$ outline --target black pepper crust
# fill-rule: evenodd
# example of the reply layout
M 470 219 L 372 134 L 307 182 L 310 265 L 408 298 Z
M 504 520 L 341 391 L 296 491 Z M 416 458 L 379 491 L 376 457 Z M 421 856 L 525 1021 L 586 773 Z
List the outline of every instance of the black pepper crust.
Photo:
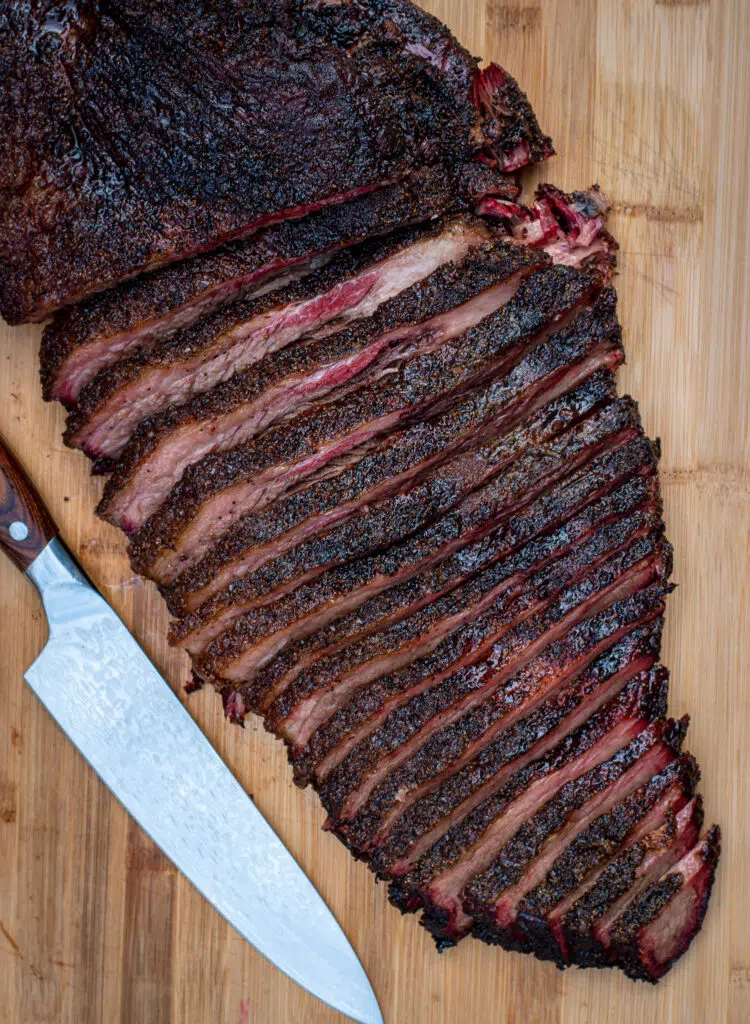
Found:
M 598 466 L 592 462 L 590 474 L 579 474 L 518 513 L 503 527 L 448 556 L 366 600 L 353 610 L 311 634 L 289 644 L 259 669 L 252 683 L 257 692 L 270 694 L 286 675 L 319 656 L 323 650 L 331 652 L 397 620 L 407 614 L 416 612 L 430 600 L 434 600 L 472 574 L 479 571 L 500 557 L 507 557 L 521 544 L 560 524 L 597 497 L 619 511 L 637 507 L 651 497 L 658 497 L 658 485 L 651 475 L 655 470 L 652 452 L 648 447 L 629 471 L 639 474 L 622 484 L 624 467 L 621 456 L 618 474 L 614 473 L 608 459 L 609 477 L 603 476 Z M 611 399 L 613 382 L 611 376 L 598 371 L 602 403 Z M 608 493 L 610 487 L 616 488 L 613 494 Z
M 113 4 L 103 0 L 78 0 L 62 13 L 48 0 L 32 6 L 19 1 L 8 6 L 0 53 L 5 69 L 0 118 L 5 215 L 0 251 L 6 269 L 0 280 L 0 311 L 10 323 L 40 317 L 140 272 L 198 253 L 267 223 L 408 176 L 414 167 L 441 163 L 459 167 L 484 148 L 502 150 L 508 115 L 498 107 L 493 118 L 479 115 L 473 99 L 478 65 L 439 22 L 404 0 L 345 0 L 322 12 L 317 0 L 288 2 L 173 5 L 174 11 L 150 0 Z M 511 115 L 525 119 L 517 127 L 534 153 L 539 132 L 530 109 L 505 97 Z M 357 46 L 343 45 L 353 24 L 359 29 Z
M 647 720 L 654 717 L 663 702 L 661 681 L 655 681 L 651 671 L 638 674 L 618 693 L 581 725 L 562 739 L 554 749 L 514 773 L 504 785 L 451 827 L 419 860 L 408 874 L 394 880 L 390 888 L 392 902 L 405 902 L 412 906 L 424 906 L 430 903 L 428 891 L 431 884 L 460 860 L 464 853 L 478 842 L 495 819 L 502 815 L 514 800 L 536 781 L 550 776 L 584 753 L 601 740 L 623 719 L 642 717 Z
M 304 524 L 306 533 L 313 530 L 317 515 L 349 504 L 353 510 L 372 499 L 372 492 L 391 481 L 390 489 L 403 488 L 411 478 L 441 464 L 465 448 L 507 430 L 527 412 L 523 405 L 532 398 L 539 403 L 542 387 L 557 387 L 560 375 L 600 349 L 602 362 L 622 358 L 620 328 L 610 311 L 601 312 L 601 299 L 592 310 L 581 315 L 569 326 L 532 350 L 505 376 L 459 402 L 446 413 L 392 434 L 351 466 L 333 478 L 317 482 L 240 519 L 198 564 L 185 571 L 168 589 L 168 604 L 174 614 L 184 614 L 193 595 L 208 586 L 222 570 L 270 543 L 281 544 L 284 535 Z
M 591 415 L 562 435 L 547 440 L 519 457 L 488 486 L 473 495 L 457 510 L 458 518 L 442 517 L 431 532 L 415 539 L 417 543 L 426 540 L 433 550 L 435 534 L 472 539 L 471 531 L 506 509 L 505 515 L 515 512 L 525 496 L 527 501 L 560 478 L 572 472 L 607 446 L 633 439 L 640 431 L 638 416 L 633 404 L 622 399 Z M 251 636 L 255 633 L 255 617 L 241 618 L 211 644 L 199 660 L 199 671 L 207 670 L 211 674 L 221 675 L 223 667 L 246 650 Z M 236 599 L 241 586 L 244 598 L 253 597 L 265 584 L 262 571 L 242 580 L 232 590 L 232 599 Z M 268 567 L 266 574 L 269 584 L 274 580 L 273 566 Z M 392 549 L 383 559 L 397 555 Z M 351 543 L 358 543 L 358 537 L 353 537 Z M 397 554 L 405 555 L 406 547 Z
M 639 627 L 624 617 L 608 637 L 602 638 L 604 614 L 599 614 L 599 622 L 571 631 L 571 637 L 550 645 L 545 652 L 513 675 L 505 690 L 490 697 L 450 726 L 433 734 L 405 764 L 391 772 L 376 788 L 353 820 L 333 825 L 333 829 L 355 851 L 368 851 L 372 868 L 382 877 L 388 877 L 389 867 L 406 854 L 416 841 L 503 767 L 522 755 L 619 671 L 624 674 L 628 664 L 643 665 L 656 660 L 661 629 L 661 617 Z M 513 725 L 505 728 L 495 740 L 486 734 L 510 712 L 516 712 L 532 699 L 542 684 L 555 693 Z M 405 796 L 429 783 L 429 790 L 401 813 L 398 808 Z M 578 677 L 574 678 L 609 642 L 612 646 Z M 471 761 L 456 766 L 471 744 Z M 638 603 L 623 604 L 622 612 L 632 614 Z M 632 630 L 619 643 L 613 642 L 628 629 Z M 382 822 L 389 820 L 385 833 Z M 608 671 L 616 663 L 617 671 Z
M 557 902 L 577 889 L 586 876 L 614 858 L 603 873 L 611 880 L 615 869 L 622 877 L 622 893 L 633 884 L 636 869 L 651 848 L 668 849 L 678 835 L 674 811 L 667 811 L 664 823 L 641 839 L 627 846 L 623 854 L 616 854 L 661 797 L 673 786 L 679 773 L 685 774 L 683 761 L 691 762 L 691 755 L 683 754 L 612 810 L 596 819 L 558 858 L 543 883 L 525 897 L 519 906 L 513 930 L 518 937 L 522 937 L 526 952 L 537 946 L 542 952 L 544 959 L 552 959 L 559 964 L 576 961 L 576 946 L 568 945 L 566 959 L 546 919 Z M 591 944 L 583 943 L 586 961 L 593 959 Z M 703 813 L 698 804 L 696 810 L 697 820 L 696 837 L 699 831 Z
M 432 848 L 452 826 L 447 817 L 495 778 L 498 769 L 515 758 L 514 748 L 523 753 L 526 733 L 541 718 L 545 724 L 553 721 L 557 713 L 557 701 L 571 701 L 571 706 L 619 673 L 627 676 L 630 667 L 635 672 L 657 658 L 661 636 L 663 605 L 654 589 L 647 594 L 626 598 L 613 606 L 611 615 L 607 612 L 600 613 L 587 625 L 582 623 L 572 631 L 571 638 L 556 641 L 512 677 L 512 686 L 524 695 L 527 691 L 533 694 L 540 681 L 556 672 L 564 680 L 570 673 L 587 664 L 608 643 L 612 644 L 567 689 L 565 697 L 549 698 L 549 711 L 532 712 L 527 725 L 523 720 L 485 749 L 467 765 L 440 781 L 439 785 L 417 801 L 394 821 L 384 838 L 377 839 L 371 852 L 371 867 L 383 878 L 392 877 L 397 863 L 409 855 L 416 841 L 441 826 L 431 844 Z M 495 702 L 492 698 L 487 706 L 492 707 Z
M 614 956 L 625 974 L 634 979 L 656 983 L 685 951 L 703 924 L 713 885 L 721 848 L 721 830 L 714 824 L 695 849 L 703 864 L 697 877 L 690 883 L 696 895 L 696 904 L 689 909 L 689 918 L 681 923 L 683 927 L 678 944 L 667 961 L 655 963 L 647 950 L 642 949 L 641 936 L 645 928 L 656 920 L 662 912 L 668 912 L 670 903 L 678 896 L 684 886 L 684 878 L 677 872 L 671 873 L 652 885 L 635 904 L 629 907 L 618 921 L 612 933 Z
M 473 930 L 486 941 L 505 946 L 509 937 L 517 951 L 535 954 L 540 959 L 553 961 L 559 968 L 571 963 L 583 966 L 610 966 L 613 959 L 611 952 L 585 938 L 579 943 L 566 944 L 565 955 L 545 915 L 553 909 L 556 892 L 561 898 L 576 887 L 587 871 L 595 870 L 626 844 L 623 852 L 616 856 L 603 873 L 612 876 L 616 868 L 619 892 L 625 892 L 633 882 L 637 868 L 651 847 L 666 849 L 674 842 L 677 832 L 674 811 L 668 811 L 662 825 L 628 847 L 628 838 L 640 825 L 661 797 L 675 785 L 690 785 L 680 777 L 686 774 L 685 766 L 693 760 L 690 755 L 682 754 L 635 792 L 609 812 L 600 816 L 561 854 L 541 888 L 546 897 L 540 905 L 530 903 L 531 892 L 521 903 L 512 928 L 502 929 L 485 922 L 477 922 Z
M 601 276 L 566 267 L 547 267 L 529 275 L 507 305 L 458 338 L 445 343 L 435 351 L 408 358 L 391 374 L 372 384 L 365 383 L 342 398 L 319 404 L 267 432 L 254 441 L 226 452 L 207 456 L 189 468 L 163 505 L 139 530 L 130 548 L 132 565 L 144 574 L 162 549 L 173 549 L 183 529 L 205 502 L 216 493 L 273 466 L 292 463 L 381 416 L 391 413 L 415 418 L 482 381 L 482 375 L 499 373 L 503 365 L 525 342 L 547 326 L 554 317 L 581 304 L 601 288 Z M 134 468 L 124 454 L 106 487 L 97 512 L 107 519 L 107 506 L 126 483 Z
M 69 355 L 85 347 L 132 334 L 132 343 L 147 347 L 179 328 L 186 328 L 221 304 L 236 301 L 297 264 L 302 269 L 328 253 L 395 231 L 399 228 L 454 214 L 472 206 L 487 194 L 515 200 L 520 190 L 513 180 L 478 162 L 462 168 L 455 182 L 450 171 L 442 167 L 420 169 L 409 178 L 344 203 L 323 208 L 300 219 L 274 224 L 249 237 L 121 283 L 57 313 L 44 330 L 40 352 L 40 373 L 44 400 L 63 399 Z
M 583 581 L 561 581 L 570 584 L 561 594 L 553 589 L 556 582 L 554 572 L 542 573 L 539 598 L 533 589 L 499 599 L 489 611 L 458 629 L 438 646 L 435 652 L 408 667 L 380 678 L 364 687 L 315 732 L 302 751 L 293 753 L 295 780 L 300 784 L 318 775 L 316 783 L 323 805 L 334 821 L 348 794 L 377 766 L 381 759 L 411 738 L 432 727 L 432 718 L 477 693 L 494 692 L 518 663 L 522 666 L 524 653 L 575 608 L 623 579 L 632 567 L 658 559 L 656 537 L 638 538 L 626 549 L 592 571 Z M 367 730 L 355 747 L 321 781 L 319 763 L 341 744 L 346 744 L 359 726 Z M 528 617 L 536 602 L 547 600 L 538 614 Z M 421 685 L 429 687 L 415 696 L 410 692 Z M 394 698 L 398 702 L 393 710 L 387 711 Z M 379 714 L 387 715 L 380 725 Z
M 352 671 L 365 665 L 369 655 L 378 657 L 378 639 L 383 653 L 398 653 L 401 670 L 426 653 L 421 648 L 430 642 L 432 629 L 440 627 L 442 618 L 458 616 L 455 627 L 460 632 L 466 620 L 473 621 L 480 612 L 471 613 L 477 601 L 484 600 L 484 607 L 516 607 L 523 613 L 532 602 L 545 600 L 590 568 L 590 564 L 612 553 L 627 543 L 636 531 L 643 532 L 654 526 L 653 516 L 633 517 L 633 527 L 624 521 L 604 527 L 594 536 L 581 542 L 580 550 L 559 554 L 536 544 L 508 564 L 500 563 L 414 617 L 397 624 L 364 645 L 364 651 L 357 646 L 334 660 L 333 667 L 326 661 L 310 680 L 308 672 L 284 695 L 288 700 L 288 706 L 292 712 L 297 703 L 316 694 L 322 698 L 326 689 L 333 689 Z M 337 796 L 331 807 L 325 807 L 336 820 L 335 804 L 346 798 L 347 786 L 356 789 L 361 778 L 354 773 L 334 787 Z M 520 578 L 490 605 L 485 605 L 494 590 L 513 573 L 518 573 Z M 409 658 L 409 646 L 415 652 Z
M 464 904 L 471 914 L 486 921 L 491 918 L 495 904 L 503 892 L 519 880 L 546 840 L 564 825 L 571 812 L 579 808 L 595 795 L 608 788 L 619 778 L 648 750 L 659 743 L 667 746 L 675 756 L 679 754 L 687 727 L 687 718 L 679 722 L 668 719 L 656 723 L 640 734 L 625 748 L 608 761 L 565 785 L 555 797 L 535 816 L 524 823 L 508 844 L 504 846 L 489 869 L 472 879 L 463 891 Z

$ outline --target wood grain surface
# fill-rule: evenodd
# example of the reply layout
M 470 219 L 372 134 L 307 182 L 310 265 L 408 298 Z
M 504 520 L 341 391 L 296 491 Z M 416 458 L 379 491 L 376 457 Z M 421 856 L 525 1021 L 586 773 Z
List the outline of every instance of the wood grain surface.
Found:
M 312 794 L 292 787 L 282 748 L 254 724 L 243 731 L 224 724 L 217 698 L 208 691 L 190 697 L 188 707 L 334 909 L 373 980 L 387 1023 L 627 1024 L 655 1019 L 664 1024 L 750 1021 L 750 688 L 747 678 L 750 661 L 750 232 L 749 228 L 750 2 L 736 0 L 430 0 L 425 5 L 446 21 L 473 51 L 508 66 L 528 92 L 560 155 L 535 174 L 570 189 L 598 181 L 615 204 L 611 227 L 621 242 L 618 283 L 628 359 L 621 384 L 640 401 L 646 426 L 663 441 L 662 479 L 678 589 L 669 603 L 664 658 L 672 670 L 671 709 L 693 714 L 688 746 L 700 759 L 708 819 L 724 827 L 724 855 L 704 931 L 677 968 L 657 989 L 632 983 L 614 972 L 567 972 L 470 941 L 440 957 L 413 918 L 400 918 L 363 865 L 355 864 L 336 840 L 320 831 L 323 815 Z M 30 585 L 6 559 L 0 559 L 0 1021 L 13 1024 L 332 1024 L 343 1019 L 289 982 L 234 933 L 140 832 L 61 735 L 20 678 L 46 640 L 42 610 Z M 38 329 L 0 329 L 0 430 L 17 449 L 82 563 L 177 689 L 186 678 L 186 660 L 165 646 L 166 617 L 153 587 L 131 577 L 121 536 L 91 515 L 99 485 L 88 477 L 84 458 L 62 448 L 60 410 L 42 403 L 37 382 Z

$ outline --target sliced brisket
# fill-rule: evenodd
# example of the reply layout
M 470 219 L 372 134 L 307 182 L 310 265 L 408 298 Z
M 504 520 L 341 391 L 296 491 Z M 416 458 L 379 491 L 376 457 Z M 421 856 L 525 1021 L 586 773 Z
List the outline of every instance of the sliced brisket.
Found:
M 591 301 L 601 287 L 601 275 L 563 267 L 548 267 L 527 276 L 512 299 L 473 328 L 389 368 L 373 382 L 365 382 L 342 397 L 315 406 L 251 442 L 221 454 L 209 455 L 188 469 L 162 506 L 146 520 L 141 506 L 152 508 L 160 499 L 163 490 L 139 481 L 137 460 L 132 466 L 125 453 L 106 488 L 99 512 L 133 531 L 138 530 L 131 549 L 134 566 L 159 578 L 168 566 L 177 569 L 181 552 L 186 550 L 192 563 L 195 546 L 212 542 L 246 511 L 299 485 L 305 478 L 409 422 L 443 410 L 471 387 L 477 387 L 515 364 L 541 332 L 550 333 Z
M 663 712 L 664 698 L 663 682 L 643 672 L 552 750 L 522 767 L 456 823 L 418 860 L 417 865 L 391 885 L 391 899 L 404 909 L 425 908 L 425 925 L 441 943 L 453 943 L 472 927 L 472 919 L 462 908 L 462 891 L 473 879 L 487 873 L 503 847 L 544 808 L 573 783 L 566 795 L 585 795 L 586 790 L 601 791 L 606 785 L 607 768 L 611 770 L 611 779 L 624 772 L 659 740 L 664 730 L 649 729 L 649 723 Z M 493 893 L 491 873 L 485 885 Z M 545 832 L 541 824 L 535 833 L 541 838 Z
M 490 232 L 479 222 L 457 221 L 444 226 L 404 231 L 338 254 L 322 269 L 305 277 L 301 282 L 232 305 L 202 319 L 190 329 L 180 331 L 158 345 L 103 370 L 84 387 L 68 420 L 66 444 L 84 449 L 93 459 L 115 459 L 139 423 L 163 411 L 176 415 L 170 407 L 179 406 L 228 380 L 239 398 L 246 382 L 247 403 L 283 380 L 284 368 L 290 377 L 331 364 L 331 373 L 338 362 L 375 342 L 374 334 L 363 332 L 358 346 L 354 338 L 348 347 L 342 343 L 328 354 L 312 345 L 287 347 L 298 339 L 371 316 L 380 307 L 401 292 L 411 295 L 415 286 L 445 264 L 461 266 L 468 251 L 490 238 Z M 445 288 L 444 301 L 460 305 L 462 276 L 456 266 L 451 280 L 438 278 L 431 292 L 438 295 Z M 405 303 L 401 320 L 393 310 L 393 326 L 405 325 L 420 312 L 414 296 L 410 307 Z M 260 363 L 259 372 L 249 376 L 245 367 Z M 471 294 L 469 265 L 465 270 L 467 296 Z M 149 431 L 159 437 L 159 428 L 152 422 Z M 516 246 L 519 268 L 524 256 Z M 343 367 L 338 376 L 347 379 Z
M 386 587 L 409 577 L 492 530 L 552 484 L 603 451 L 624 445 L 637 437 L 638 427 L 628 406 L 607 406 L 557 438 L 560 427 L 557 418 L 558 411 L 576 418 L 576 405 L 566 407 L 561 399 L 562 409 L 543 410 L 537 418 L 488 449 L 490 460 L 504 448 L 506 453 L 499 468 L 511 462 L 490 484 L 464 500 L 452 515 L 442 516 L 426 530 L 418 532 L 411 541 L 393 545 L 388 552 L 373 560 L 357 559 L 343 574 L 327 573 L 320 587 L 299 586 L 291 601 L 293 616 L 304 610 L 302 629 L 297 624 L 282 637 L 273 636 L 272 622 L 286 619 L 288 603 L 259 601 L 265 582 L 273 585 L 275 564 L 264 568 L 263 573 L 242 578 L 200 608 L 190 622 L 190 630 L 210 628 L 217 614 L 224 621 L 226 609 L 231 607 L 242 616 L 211 644 L 198 663 L 199 668 L 221 675 L 225 668 L 232 679 L 245 680 L 266 659 L 270 649 L 279 650 L 279 645 L 329 621 Z M 362 540 L 346 530 L 340 540 L 358 545 Z M 405 501 L 412 502 L 415 496 L 407 493 Z M 258 605 L 258 612 L 247 611 Z M 319 607 L 321 613 L 309 615 Z
M 43 395 L 46 400 L 60 399 L 69 408 L 76 402 L 83 387 L 104 368 L 138 350 L 147 350 L 178 329 L 185 329 L 217 307 L 248 297 L 257 297 L 297 280 L 331 259 L 336 251 L 398 229 L 473 207 L 488 194 L 513 199 L 519 191 L 513 181 L 476 162 L 461 172 L 457 189 L 451 175 L 443 168 L 425 168 L 403 181 L 338 205 L 326 207 L 305 217 L 264 228 L 250 237 L 130 280 L 57 313 L 43 334 L 40 356 Z
M 245 515 L 195 567 L 183 572 L 168 592 L 172 611 L 191 612 L 203 602 L 264 561 L 330 526 L 362 513 L 363 508 L 404 489 L 462 451 L 505 433 L 603 368 L 614 368 L 622 357 L 617 322 L 605 315 L 597 323 L 594 309 L 591 324 L 582 330 L 577 320 L 568 332 L 569 338 L 537 345 L 507 376 L 460 402 L 446 413 L 393 434 L 338 475 L 300 489 L 258 512 Z

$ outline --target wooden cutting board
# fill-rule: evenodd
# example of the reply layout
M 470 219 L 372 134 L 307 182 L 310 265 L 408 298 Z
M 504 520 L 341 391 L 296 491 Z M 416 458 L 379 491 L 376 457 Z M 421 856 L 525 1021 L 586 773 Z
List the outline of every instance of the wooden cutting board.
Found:
M 631 983 L 615 972 L 569 972 L 468 941 L 440 958 L 413 918 L 400 918 L 367 871 L 320 829 L 324 817 L 312 794 L 292 787 L 282 747 L 252 723 L 244 731 L 226 725 L 212 692 L 191 696 L 188 707 L 332 906 L 370 973 L 388 1023 L 626 1024 L 651 1018 L 669 1024 L 750 1021 L 750 687 L 746 679 L 750 662 L 750 230 L 749 226 L 750 4 L 744 0 L 533 0 L 521 4 L 479 0 L 431 0 L 427 4 L 475 52 L 502 63 L 522 82 L 561 154 L 533 175 L 573 189 L 598 181 L 615 204 L 611 227 L 621 243 L 618 286 L 628 360 L 620 381 L 640 402 L 647 430 L 663 440 L 662 479 L 678 589 L 669 602 L 664 659 L 672 670 L 671 709 L 694 715 L 688 743 L 703 767 L 707 817 L 724 827 L 724 855 L 704 932 L 672 974 L 656 989 Z M 293 985 L 237 936 L 136 828 L 52 723 L 20 678 L 45 641 L 43 614 L 30 585 L 3 560 L 0 564 L 0 1020 L 13 1024 L 328 1024 L 344 1019 Z M 131 577 L 120 536 L 91 515 L 98 491 L 83 458 L 62 448 L 60 410 L 42 404 L 37 383 L 38 329 L 0 328 L 0 428 L 30 468 L 72 548 L 176 689 L 186 680 L 186 661 L 165 645 L 166 617 L 153 587 Z

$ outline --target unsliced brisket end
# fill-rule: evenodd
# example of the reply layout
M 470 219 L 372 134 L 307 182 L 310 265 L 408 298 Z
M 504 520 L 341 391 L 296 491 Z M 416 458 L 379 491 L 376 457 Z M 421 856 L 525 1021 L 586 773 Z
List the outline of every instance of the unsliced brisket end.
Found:
M 456 404 L 449 412 L 393 434 L 339 475 L 301 489 L 266 508 L 244 516 L 196 566 L 180 575 L 167 594 L 171 611 L 184 614 L 195 610 L 200 604 L 266 560 L 330 525 L 359 514 L 362 508 L 403 489 L 470 446 L 475 447 L 494 436 L 505 433 L 603 367 L 614 369 L 622 357 L 619 327 L 612 312 L 601 313 L 598 303 L 591 317 L 581 316 L 568 330 L 533 349 L 508 375 Z
M 304 607 L 305 629 L 316 628 L 351 609 L 376 592 L 412 574 L 489 532 L 554 483 L 609 448 L 617 448 L 636 438 L 640 430 L 633 406 L 620 402 L 604 407 L 562 435 L 554 437 L 570 418 L 577 419 L 577 404 L 561 402 L 544 411 L 517 436 L 509 435 L 508 458 L 513 458 L 520 447 L 520 455 L 497 479 L 465 500 L 452 516 L 444 516 L 409 543 L 395 545 L 378 559 L 355 561 L 342 575 L 329 575 L 320 588 L 299 588 L 290 603 L 296 619 Z M 197 663 L 199 671 L 240 681 L 251 678 L 254 668 L 287 641 L 303 634 L 297 626 L 264 644 L 280 609 L 285 619 L 287 611 L 276 607 L 277 601 L 264 610 L 246 612 L 208 647 Z M 264 581 L 255 574 L 234 584 L 221 602 L 251 607 L 258 599 L 257 591 Z M 200 611 L 203 623 L 219 611 L 219 594 Z M 523 453 L 538 431 L 543 435 L 530 451 Z M 324 604 L 319 615 L 309 614 Z M 338 598 L 338 604 L 330 603 L 333 596 Z
M 347 347 L 342 337 L 337 346 L 293 346 L 296 360 L 287 352 L 271 357 L 304 336 L 313 335 L 371 316 L 383 303 L 387 304 L 379 323 L 401 326 L 419 318 L 418 285 L 445 264 L 461 264 L 468 252 L 492 236 L 481 222 L 460 219 L 444 225 L 403 231 L 336 255 L 325 266 L 295 283 L 214 312 L 147 351 L 142 350 L 100 372 L 84 387 L 68 420 L 65 443 L 85 450 L 92 458 L 111 460 L 117 457 L 139 423 L 180 406 L 245 371 L 231 382 L 238 397 L 247 385 L 247 402 L 282 380 L 285 366 L 288 377 L 340 361 L 375 340 L 376 325 L 359 332 L 342 332 L 351 338 Z M 467 296 L 472 295 L 472 263 L 443 281 L 439 277 L 430 292 L 441 294 L 440 283 L 445 287 L 444 302 L 461 303 L 460 287 L 465 283 Z M 400 314 L 388 301 L 404 291 L 413 302 L 404 302 Z M 252 374 L 245 368 L 259 363 L 266 373 Z M 520 269 L 525 259 L 516 245 L 516 261 Z M 151 422 L 149 430 L 159 436 L 159 428 Z M 485 276 L 492 284 L 495 280 L 486 269 Z
M 512 201 L 519 191 L 514 182 L 480 163 L 467 164 L 454 182 L 452 174 L 444 168 L 424 168 L 405 180 L 335 206 L 325 207 L 301 219 L 288 221 L 261 230 L 252 236 L 126 282 L 57 313 L 43 333 L 40 355 L 41 381 L 45 400 L 57 399 L 69 407 L 75 403 L 83 387 L 104 368 L 137 350 L 147 350 L 178 329 L 185 329 L 217 307 L 279 287 L 309 273 L 340 250 L 400 228 L 471 208 L 488 195 Z
M 5 210 L 0 252 L 5 269 L 0 288 L 0 312 L 11 323 L 37 318 L 141 272 L 201 252 L 274 222 L 303 215 L 406 177 L 418 166 L 440 164 L 458 168 L 483 150 L 502 166 L 515 167 L 552 151 L 513 81 L 499 71 L 497 89 L 441 23 L 404 0 L 366 5 L 350 0 L 325 10 L 314 0 L 294 6 L 276 2 L 237 17 L 233 7 L 201 4 L 172 15 L 146 0 L 105 7 L 94 0 L 83 8 L 69 8 L 50 31 L 51 4 L 11 4 L 1 54 L 6 71 L 0 99 L 2 150 L 0 188 Z M 356 23 L 357 46 L 344 43 Z
M 463 392 L 496 376 L 519 360 L 525 350 L 542 331 L 551 332 L 556 325 L 592 299 L 602 285 L 601 275 L 562 267 L 548 267 L 527 276 L 510 302 L 473 328 L 427 352 L 406 360 L 373 383 L 365 383 L 342 397 L 313 407 L 285 424 L 272 428 L 256 441 L 204 459 L 188 469 L 161 508 L 141 526 L 130 549 L 134 566 L 142 572 L 161 575 L 158 559 L 174 561 L 181 549 L 190 550 L 203 534 L 216 537 L 217 519 L 222 532 L 257 500 L 260 482 L 267 481 L 262 498 L 277 496 L 329 464 L 409 422 L 449 407 Z M 131 496 L 116 472 L 109 482 L 100 510 L 108 517 L 130 497 L 131 506 L 138 500 L 138 492 Z M 134 511 L 129 508 L 124 526 L 138 525 L 130 522 Z M 124 517 L 121 506 L 115 516 L 122 522 Z

